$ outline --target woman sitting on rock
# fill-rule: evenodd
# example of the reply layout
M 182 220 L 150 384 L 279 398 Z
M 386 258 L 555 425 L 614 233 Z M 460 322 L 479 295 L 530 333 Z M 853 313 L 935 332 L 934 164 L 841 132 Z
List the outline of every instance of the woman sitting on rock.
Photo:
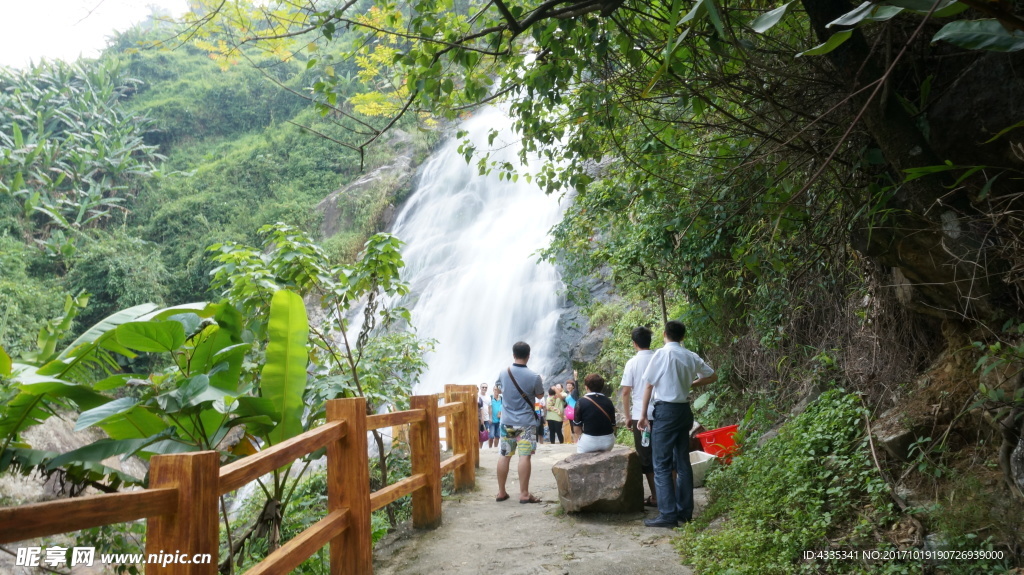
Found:
M 588 374 L 583 381 L 588 393 L 576 402 L 574 424 L 582 426 L 583 432 L 578 442 L 577 453 L 598 452 L 611 450 L 615 443 L 615 409 L 612 401 L 603 394 L 605 382 L 599 374 Z

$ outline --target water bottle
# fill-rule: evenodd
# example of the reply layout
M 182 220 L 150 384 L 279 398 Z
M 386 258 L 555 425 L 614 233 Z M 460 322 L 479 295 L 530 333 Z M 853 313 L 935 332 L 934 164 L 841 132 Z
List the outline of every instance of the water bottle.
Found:
M 650 447 L 650 432 L 649 428 L 644 430 L 643 431 L 641 437 L 641 445 L 644 447 Z

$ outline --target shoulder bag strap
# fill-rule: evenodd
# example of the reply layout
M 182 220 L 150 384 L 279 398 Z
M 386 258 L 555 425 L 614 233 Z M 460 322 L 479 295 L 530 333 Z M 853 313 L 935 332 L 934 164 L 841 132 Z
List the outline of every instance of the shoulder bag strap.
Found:
M 513 375 L 512 376 L 511 367 L 507 368 L 507 372 L 512 382 L 520 395 L 531 409 L 531 413 L 534 415 L 535 421 L 539 421 L 539 417 L 536 412 L 533 408 L 533 402 L 531 402 L 527 396 L 520 387 Z
M 609 420 L 612 424 L 614 429 L 615 423 L 611 417 L 597 402 L 590 398 L 586 396 L 582 399 L 587 399 L 601 411 Z

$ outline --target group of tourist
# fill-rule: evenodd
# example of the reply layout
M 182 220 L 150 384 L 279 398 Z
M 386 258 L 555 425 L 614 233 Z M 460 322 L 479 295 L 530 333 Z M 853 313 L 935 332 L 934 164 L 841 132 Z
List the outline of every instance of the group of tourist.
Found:
M 668 321 L 663 332 L 665 346 L 655 352 L 650 349 L 653 334 L 647 327 L 636 327 L 630 336 L 636 353 L 625 366 L 621 384 L 625 424 L 631 431 L 651 493 L 644 504 L 658 507 L 659 515 L 644 522 L 649 527 L 673 527 L 692 519 L 694 507 L 692 470 L 689 457 L 690 435 L 694 420 L 689 401 L 691 390 L 717 381 L 717 374 L 698 355 L 681 345 L 687 329 L 680 321 Z M 584 379 L 585 395 L 577 396 L 575 380 L 545 389 L 540 375 L 529 369 L 530 345 L 518 341 L 513 347 L 513 364 L 499 373 L 485 411 L 486 384 L 481 384 L 481 425 L 489 425 L 488 445 L 499 447 L 497 502 L 509 500 L 506 485 L 512 455 L 518 454 L 519 501 L 524 504 L 541 502 L 529 490 L 532 457 L 547 421 L 550 442 L 562 441 L 562 427 L 566 408 L 570 407 L 573 435 L 577 426 L 581 434 L 573 438 L 579 453 L 611 450 L 615 443 L 616 414 L 613 402 L 604 394 L 605 380 L 599 374 L 589 374 Z
M 549 387 L 546 396 L 534 400 L 534 409 L 538 421 L 536 435 L 538 444 L 544 444 L 546 435 L 549 443 L 577 443 L 582 433 L 582 424 L 571 420 L 579 397 L 574 379 L 569 379 L 564 387 L 560 384 Z M 481 383 L 479 387 L 480 391 L 477 400 L 478 405 L 480 437 L 481 448 L 494 448 L 498 446 L 501 431 L 500 427 L 501 415 L 503 404 L 502 385 L 500 380 L 489 387 L 487 383 Z M 566 439 L 567 426 L 569 435 Z

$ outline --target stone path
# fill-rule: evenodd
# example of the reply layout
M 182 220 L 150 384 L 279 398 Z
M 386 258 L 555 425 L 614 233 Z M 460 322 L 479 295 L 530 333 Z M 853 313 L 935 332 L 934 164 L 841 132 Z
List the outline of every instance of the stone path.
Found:
M 551 466 L 576 451 L 575 446 L 544 444 L 533 458 L 531 492 L 545 500 L 542 504 L 522 505 L 517 502 L 516 457 L 512 461 L 508 491 L 513 496 L 505 502 L 495 502 L 497 449 L 486 449 L 481 452 L 481 466 L 477 471 L 477 489 L 444 500 L 442 526 L 432 531 L 401 530 L 381 542 L 375 551 L 375 574 L 380 575 L 492 574 L 497 575 L 631 575 L 692 574 L 691 570 L 683 566 L 671 542 L 672 531 L 643 527 L 642 518 L 656 516 L 656 510 L 626 515 L 566 515 L 561 510 Z M 698 508 L 704 504 L 704 489 L 698 489 L 696 495 Z

